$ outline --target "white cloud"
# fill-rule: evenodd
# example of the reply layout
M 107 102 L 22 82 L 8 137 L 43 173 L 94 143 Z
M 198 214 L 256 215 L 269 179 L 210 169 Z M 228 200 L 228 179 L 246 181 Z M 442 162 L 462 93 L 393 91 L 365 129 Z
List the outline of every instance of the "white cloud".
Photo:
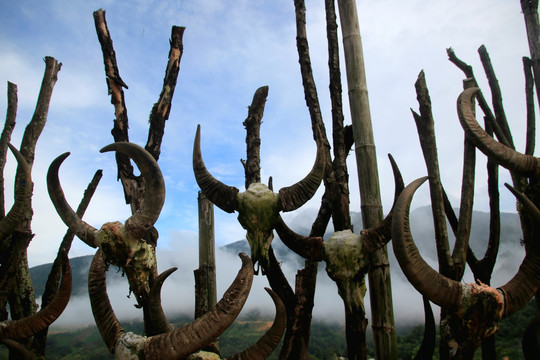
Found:
M 242 125 L 255 90 L 261 85 L 270 85 L 261 132 L 261 161 L 263 181 L 273 175 L 275 189 L 295 183 L 311 169 L 316 152 L 300 77 L 295 41 L 294 9 L 292 4 L 240 1 L 231 5 L 218 1 L 112 2 L 99 3 L 56 0 L 53 4 L 31 1 L 9 3 L 0 14 L 0 83 L 16 82 L 19 89 L 19 114 L 13 142 L 17 145 L 32 114 L 44 69 L 43 56 L 52 55 L 64 63 L 53 96 L 48 122 L 38 144 L 33 176 L 35 183 L 33 231 L 37 234 L 29 249 L 29 260 L 32 265 L 52 260 L 65 230 L 46 194 L 45 173 L 52 159 L 67 150 L 73 153 L 63 166 L 60 177 L 70 204 L 75 208 L 95 169 L 104 168 L 104 177 L 85 219 L 98 229 L 105 221 L 123 220 L 130 215 L 117 180 L 114 157 L 97 151 L 112 140 L 110 133 L 114 111 L 107 94 L 101 52 L 94 29 L 92 11 L 104 7 L 116 52 L 121 75 L 130 88 L 125 91 L 132 141 L 142 144 L 146 141 L 148 115 L 159 94 L 167 58 L 171 25 L 185 25 L 184 52 L 170 118 L 167 123 L 160 162 L 167 184 L 167 200 L 157 227 L 161 235 L 159 265 L 180 267 L 163 286 L 166 297 L 180 300 L 167 305 L 167 312 L 192 311 L 192 270 L 196 268 L 197 188 L 191 168 L 191 154 L 196 125 L 201 123 L 203 156 L 208 167 L 222 181 L 241 188 L 245 181 L 239 158 L 245 158 L 245 132 Z M 394 194 L 393 176 L 385 154 L 393 153 L 407 183 L 427 174 L 410 108 L 418 109 L 414 85 L 419 72 L 424 69 L 433 104 L 442 180 L 454 206 L 458 206 L 461 180 L 462 132 L 456 116 L 455 101 L 462 88 L 462 73 L 447 60 L 446 47 L 453 47 L 459 57 L 472 64 L 486 95 L 490 94 L 476 50 L 482 43 L 487 46 L 503 92 L 504 103 L 518 149 L 524 149 L 524 101 L 521 57 L 529 53 L 519 3 L 501 0 L 459 1 L 449 3 L 357 1 L 359 11 L 384 213 L 389 211 Z M 323 4 L 307 3 L 308 34 L 313 66 L 329 139 L 331 130 Z M 334 284 L 320 274 L 314 315 L 323 317 L 329 312 L 343 314 Z M 233 215 L 215 208 L 217 245 L 241 240 L 246 234 Z M 218 266 L 221 294 L 239 269 L 239 259 L 220 255 Z M 359 211 L 360 203 L 354 151 L 348 160 L 352 211 Z M 484 164 L 479 160 L 476 208 L 486 210 Z M 262 288 L 265 280 L 258 277 L 247 304 L 272 304 Z M 429 192 L 424 185 L 415 196 L 413 207 L 429 204 Z M 75 256 L 94 252 L 76 238 L 71 254 Z M 501 188 L 503 210 L 514 211 L 514 198 Z M 341 59 L 346 123 L 350 123 L 343 58 Z M 409 290 L 398 274 L 394 282 L 394 295 Z M 115 310 L 127 309 L 126 318 L 132 316 L 132 300 L 115 305 Z M 112 287 L 110 293 L 124 299 L 128 289 Z M 414 316 L 395 301 L 398 316 Z M 307 207 L 319 208 L 321 189 Z M 1 96 L 0 109 L 6 109 L 6 98 Z M 288 276 L 294 276 L 295 269 L 286 269 Z M 74 308 L 89 305 L 82 300 Z M 5 179 L 13 179 L 12 173 L 6 172 Z

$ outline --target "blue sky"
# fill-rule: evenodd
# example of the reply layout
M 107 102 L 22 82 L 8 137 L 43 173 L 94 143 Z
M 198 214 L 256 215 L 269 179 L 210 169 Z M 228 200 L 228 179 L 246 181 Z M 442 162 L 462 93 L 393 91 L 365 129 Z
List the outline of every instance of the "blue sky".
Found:
M 108 221 L 125 220 L 129 215 L 120 184 L 116 180 L 116 165 L 112 153 L 100 154 L 98 150 L 113 141 L 110 132 L 114 115 L 107 92 L 102 57 L 91 13 L 100 8 L 105 9 L 121 75 L 130 88 L 125 93 L 129 119 L 131 141 L 142 145 L 146 142 L 149 113 L 160 92 L 167 58 L 171 25 L 185 26 L 184 49 L 178 82 L 159 160 L 167 186 L 166 202 L 157 227 L 160 233 L 160 247 L 166 251 L 196 242 L 197 222 L 197 187 L 191 169 L 191 152 L 196 126 L 201 123 L 203 156 L 210 171 L 221 180 L 242 189 L 244 181 L 240 159 L 245 158 L 245 132 L 242 125 L 254 92 L 260 86 L 269 85 L 269 94 L 261 131 L 261 162 L 263 179 L 273 176 L 276 190 L 300 180 L 311 168 L 315 155 L 308 111 L 305 105 L 296 51 L 293 1 L 128 1 L 1 0 L 0 5 L 0 82 L 5 90 L 8 80 L 18 85 L 19 105 L 13 143 L 18 146 L 25 127 L 32 115 L 44 69 L 43 56 L 53 56 L 63 64 L 53 95 L 47 124 L 38 144 L 33 176 L 35 182 L 33 231 L 36 235 L 28 250 L 30 265 L 51 261 L 66 229 L 51 204 L 46 191 L 45 174 L 51 161 L 66 150 L 72 153 L 61 168 L 60 178 L 70 204 L 75 208 L 95 170 L 104 169 L 104 177 L 85 217 L 95 228 Z M 486 44 L 502 88 L 504 102 L 517 147 L 524 149 L 524 85 L 521 57 L 529 54 L 520 2 L 501 0 L 427 2 L 417 1 L 357 1 L 364 48 L 371 111 L 377 150 L 384 211 L 389 210 L 393 196 L 393 181 L 386 154 L 393 153 L 408 183 L 426 173 L 410 108 L 418 109 L 414 86 L 418 73 L 424 68 L 433 104 L 443 182 L 454 204 L 458 206 L 461 178 L 462 131 L 457 120 L 455 103 L 462 86 L 462 73 L 447 60 L 446 47 L 453 47 L 459 57 L 473 65 L 485 93 L 489 94 L 477 53 L 478 46 Z M 329 130 L 330 122 L 324 6 L 321 2 L 307 2 L 308 38 L 323 114 Z M 241 239 L 245 234 L 234 216 L 216 209 L 216 242 L 220 245 Z M 487 210 L 483 156 L 478 156 L 478 181 L 475 209 Z M 352 212 L 361 209 L 353 153 L 349 164 Z M 72 257 L 94 252 L 80 241 L 74 241 Z M 503 211 L 514 211 L 513 199 L 504 188 L 503 193 Z M 413 206 L 426 205 L 429 201 L 426 191 L 418 195 Z M 7 185 L 13 177 L 13 162 L 11 158 L 5 175 Z M 305 207 L 318 208 L 321 191 Z M 0 111 L 6 111 L 6 98 L 4 94 L 0 99 Z M 346 123 L 350 119 L 346 108 Z

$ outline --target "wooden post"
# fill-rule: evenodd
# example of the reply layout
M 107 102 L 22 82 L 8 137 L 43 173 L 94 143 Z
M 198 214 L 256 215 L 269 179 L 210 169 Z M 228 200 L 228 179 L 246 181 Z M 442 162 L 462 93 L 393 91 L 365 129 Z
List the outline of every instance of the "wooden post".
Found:
M 537 92 L 537 96 L 540 102 L 540 25 L 538 11 L 538 1 L 533 1 L 521 0 L 520 2 L 525 22 L 528 40 L 531 58 L 535 84 Z
M 200 190 L 198 196 L 199 234 L 199 268 L 194 270 L 195 284 L 195 319 L 200 317 L 215 307 L 217 299 L 215 256 L 214 216 L 213 205 Z M 219 355 L 219 349 L 218 340 L 215 341 L 201 350 L 213 352 Z
M 378 224 L 383 218 L 375 146 L 370 113 L 361 37 L 355 0 L 338 0 L 338 5 L 343 39 L 351 117 L 353 129 L 361 200 L 361 209 L 364 228 L 369 228 Z M 371 268 L 368 275 L 372 316 L 372 325 L 376 354 L 378 359 L 397 359 L 397 342 L 394 323 L 389 264 L 386 246 L 370 255 Z
M 198 317 L 210 310 L 216 305 L 217 301 L 216 276 L 215 271 L 215 247 L 214 224 L 214 216 L 213 205 L 201 191 L 198 195 L 199 217 L 199 269 L 195 271 L 196 283 L 196 312 L 195 316 Z

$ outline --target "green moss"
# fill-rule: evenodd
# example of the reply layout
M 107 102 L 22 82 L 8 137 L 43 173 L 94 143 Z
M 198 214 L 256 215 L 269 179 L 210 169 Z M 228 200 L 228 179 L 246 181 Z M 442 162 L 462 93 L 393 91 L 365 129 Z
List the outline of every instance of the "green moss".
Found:
M 246 237 L 250 246 L 251 252 L 251 257 L 254 264 L 258 261 L 268 264 L 268 251 L 273 239 L 273 230 L 279 218 L 279 199 L 278 195 L 272 192 L 266 185 L 259 183 L 253 183 L 245 192 L 238 194 L 238 221 L 247 232 Z
M 338 291 L 345 303 L 345 307 L 350 307 L 348 310 L 352 312 L 356 309 L 361 309 L 365 314 L 364 303 L 364 299 L 366 291 L 366 287 L 364 279 L 369 265 L 368 261 L 363 250 L 363 244 L 361 238 L 350 230 L 337 231 L 330 239 L 325 242 L 324 247 L 325 254 L 326 270 L 331 279 L 335 281 L 338 287 Z
M 132 238 L 127 232 L 124 225 L 119 222 L 112 222 L 104 225 L 98 232 L 97 241 L 98 245 L 102 250 L 105 255 L 106 261 L 121 268 L 127 276 L 132 291 L 138 295 L 144 292 L 149 292 L 149 277 L 153 272 L 157 264 L 155 250 L 152 246 L 141 239 Z

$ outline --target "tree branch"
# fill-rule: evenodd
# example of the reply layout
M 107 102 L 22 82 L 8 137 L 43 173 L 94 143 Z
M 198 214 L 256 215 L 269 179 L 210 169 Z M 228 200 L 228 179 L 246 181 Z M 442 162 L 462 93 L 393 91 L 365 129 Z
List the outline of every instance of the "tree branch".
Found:
M 62 258 L 60 254 L 63 253 L 68 254 L 75 236 L 73 232 L 68 228 L 60 245 L 58 254 L 53 263 L 47 280 L 44 292 L 42 295 L 41 309 L 44 309 L 51 302 L 58 292 L 58 285 L 60 281 L 60 277 L 62 270 Z M 82 219 L 83 216 L 93 196 L 102 176 L 102 170 L 97 170 L 84 193 L 83 197 L 75 213 Z M 32 346 L 39 355 L 45 356 L 45 351 L 48 332 L 48 328 L 47 328 L 34 335 Z
M 149 131 L 147 143 L 145 149 L 150 152 L 157 162 L 159 158 L 161 150 L 160 149 L 164 132 L 166 119 L 168 120 L 171 108 L 171 105 L 176 85 L 179 72 L 181 58 L 183 53 L 183 46 L 182 37 L 186 27 L 173 26 L 171 32 L 169 59 L 167 65 L 162 89 L 158 101 L 154 105 L 151 112 L 149 120 Z
M 432 205 L 433 218 L 435 227 L 435 233 L 439 263 L 439 272 L 446 276 L 450 276 L 452 269 L 452 260 L 450 256 L 450 252 L 446 225 L 443 194 L 439 168 L 433 118 L 431 110 L 431 103 L 428 91 L 423 70 L 419 75 L 415 85 L 420 111 L 420 115 L 413 111 L 413 115 L 416 123 L 422 149 L 428 172 Z
M 261 142 L 260 137 L 260 127 L 262 123 L 262 119 L 264 112 L 265 105 L 268 94 L 268 86 L 263 86 L 256 90 L 253 97 L 251 105 L 248 108 L 248 115 L 243 124 L 246 130 L 246 147 L 247 157 L 245 163 L 243 161 L 245 176 L 245 187 L 247 190 L 250 184 L 257 183 L 261 183 L 260 164 L 260 146 Z

